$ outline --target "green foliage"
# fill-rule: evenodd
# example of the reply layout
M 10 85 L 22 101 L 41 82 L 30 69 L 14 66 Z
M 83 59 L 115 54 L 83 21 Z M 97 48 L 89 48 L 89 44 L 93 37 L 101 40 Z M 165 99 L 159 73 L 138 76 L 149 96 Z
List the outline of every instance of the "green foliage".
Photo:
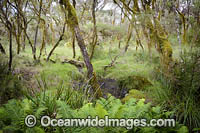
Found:
M 68 64 L 64 64 L 58 63 L 54 64 L 50 63 L 47 63 L 43 68 L 42 74 L 49 80 L 46 81 L 50 81 L 55 80 L 53 81 L 60 80 L 69 81 L 73 79 L 76 80 L 81 79 L 79 78 L 83 78 L 83 76 L 78 70 L 75 66 Z
M 20 76 L 16 74 L 13 73 L 13 75 L 8 69 L 8 64 L 4 62 L 3 61 L 2 59 L 0 62 L 0 104 L 4 103 L 13 98 L 19 98 L 22 94 L 21 95 L 22 86 L 21 81 L 19 79 Z M 2 58 L 1 56 L 0 58 Z
M 174 63 L 175 64 L 170 66 L 171 73 L 170 74 L 166 74 L 161 71 L 163 70 L 160 70 L 160 76 L 156 79 L 161 82 L 162 86 L 158 89 L 156 89 L 156 91 L 158 95 L 157 100 L 161 102 L 161 101 L 165 101 L 165 106 L 176 112 L 175 115 L 179 122 L 184 124 L 188 126 L 191 132 L 193 128 L 196 128 L 200 126 L 200 110 L 199 101 L 200 95 L 199 91 L 200 87 L 199 85 L 200 81 L 200 70 L 199 72 L 200 64 L 199 60 L 200 58 L 200 52 L 198 49 L 194 50 L 190 49 L 192 50 L 188 52 L 184 51 L 181 55 L 179 61 L 174 62 Z
M 78 19 L 76 14 L 76 10 L 74 8 L 71 4 L 69 0 L 61 0 L 60 3 L 60 4 L 64 5 L 67 13 L 67 20 L 66 18 L 67 22 L 67 23 L 73 32 L 73 28 L 76 26 L 78 26 Z
M 139 99 L 145 99 L 146 96 L 145 96 L 144 92 L 134 89 L 131 89 L 128 94 L 129 95 L 127 95 L 122 99 L 122 103 L 123 102 L 127 101 L 132 98 Z
M 127 132 L 128 130 L 125 128 L 108 127 L 100 128 L 93 128 L 85 127 L 87 128 L 79 127 L 51 127 L 45 128 L 40 126 L 39 120 L 42 116 L 47 115 L 56 118 L 86 118 L 90 115 L 93 119 L 96 115 L 103 119 L 107 114 L 111 118 L 145 118 L 149 120 L 153 118 L 169 118 L 172 112 L 166 112 L 161 110 L 160 106 L 152 107 L 151 108 L 151 104 L 145 104 L 143 99 L 139 100 L 138 102 L 134 99 L 130 99 L 123 105 L 120 100 L 115 98 L 111 96 L 107 99 L 102 98 L 96 101 L 96 103 L 87 103 L 78 109 L 73 109 L 68 105 L 66 101 L 61 99 L 57 99 L 56 95 L 54 96 L 50 96 L 46 93 L 47 94 L 40 93 L 39 99 L 36 97 L 31 100 L 27 99 L 27 98 L 21 101 L 17 100 L 12 100 L 0 108 L 0 125 L 3 131 L 24 132 L 35 132 L 33 131 L 42 132 L 57 132 L 61 131 L 66 132 L 111 132 L 109 131 L 116 132 Z M 166 131 L 183 131 L 181 130 L 188 131 L 182 126 L 176 123 L 176 127 L 172 128 L 144 127 L 134 127 L 129 131 L 133 132 L 146 132 L 151 131 L 155 132 Z M 24 119 L 27 114 L 32 114 L 36 116 L 38 120 L 37 125 L 33 128 L 27 128 L 24 123 Z M 37 99 L 40 101 L 35 100 Z
M 189 42 L 191 42 L 197 45 L 198 46 L 200 46 L 200 38 L 199 40 L 200 32 L 200 28 L 199 24 L 194 21 L 195 20 L 192 21 L 192 19 L 193 19 L 195 18 L 192 18 L 191 19 L 192 22 L 191 22 L 193 25 L 193 27 L 188 29 L 187 36 L 188 43 Z
M 140 76 L 129 76 L 127 77 L 126 77 L 123 79 L 119 81 L 120 88 L 136 89 L 140 90 L 145 89 L 145 87 L 151 86 L 151 84 L 148 80 L 148 79 L 145 78 Z
M 103 59 L 101 60 L 105 59 L 106 52 L 105 51 L 101 45 L 100 43 L 100 45 L 96 45 L 95 50 L 93 57 L 93 59 Z M 89 50 L 90 53 L 92 51 L 92 47 L 90 45 Z
M 119 26 L 108 24 L 97 22 L 97 31 L 101 33 L 103 36 L 110 37 L 111 35 L 115 35 L 117 36 L 118 34 L 122 36 L 126 33 L 126 27 L 125 25 Z M 90 32 L 92 30 L 93 26 L 93 24 L 91 23 L 89 23 L 83 27 L 84 30 L 88 32 Z

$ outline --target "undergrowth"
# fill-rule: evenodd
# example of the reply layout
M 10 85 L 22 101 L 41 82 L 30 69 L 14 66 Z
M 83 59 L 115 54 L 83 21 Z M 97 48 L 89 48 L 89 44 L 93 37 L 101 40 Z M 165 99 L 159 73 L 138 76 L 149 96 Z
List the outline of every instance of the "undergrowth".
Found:
M 23 88 L 22 83 L 20 80 L 19 75 L 14 73 L 13 68 L 10 72 L 8 68 L 8 63 L 6 61 L 2 60 L 0 60 L 0 106 L 2 103 L 6 103 L 9 100 L 15 98 L 17 99 L 18 98 L 22 96 L 22 92 L 21 94 Z M 4 57 L 0 55 L 0 58 L 4 59 Z
M 132 124 L 128 124 L 129 130 L 123 127 L 101 127 L 103 128 L 88 127 L 41 127 L 39 119 L 43 116 L 47 115 L 53 118 L 87 118 L 89 115 L 92 118 L 98 117 L 103 118 L 107 115 L 111 118 L 141 118 L 149 120 L 153 118 L 170 118 L 173 112 L 165 112 L 158 106 L 152 108 L 150 103 L 146 104 L 144 103 L 144 99 L 137 101 L 132 98 L 123 105 L 120 100 L 115 98 L 111 96 L 107 99 L 102 98 L 93 103 L 88 102 L 83 104 L 81 107 L 73 109 L 67 101 L 67 100 L 62 99 L 60 93 L 55 93 L 55 95 L 50 95 L 49 93 L 41 92 L 38 96 L 34 97 L 30 97 L 26 98 L 21 101 L 17 100 L 11 100 L 6 104 L 0 108 L 0 125 L 1 131 L 6 132 L 28 132 L 26 133 L 33 132 L 41 133 L 48 132 L 58 132 L 62 133 L 67 132 L 110 132 L 110 131 L 118 133 L 119 132 L 139 132 L 143 133 L 154 132 L 187 132 L 187 128 L 177 123 L 176 122 L 176 127 L 161 128 L 157 127 L 132 127 Z M 25 117 L 30 114 L 35 115 L 38 121 L 36 126 L 32 128 L 28 128 L 24 123 Z
M 189 51 L 184 51 L 180 54 L 180 58 L 171 65 L 170 71 L 172 71 L 168 74 L 162 73 L 162 69 L 158 69 L 155 71 L 155 75 L 158 82 L 154 84 L 154 88 L 151 89 L 153 96 L 157 102 L 162 103 L 165 108 L 175 111 L 175 116 L 178 121 L 189 127 L 190 131 L 190 132 L 195 131 L 199 131 L 200 123 L 200 110 L 199 101 L 200 95 L 199 91 L 200 87 L 199 85 L 200 81 L 200 70 L 199 72 L 200 64 L 200 51 L 194 48 Z

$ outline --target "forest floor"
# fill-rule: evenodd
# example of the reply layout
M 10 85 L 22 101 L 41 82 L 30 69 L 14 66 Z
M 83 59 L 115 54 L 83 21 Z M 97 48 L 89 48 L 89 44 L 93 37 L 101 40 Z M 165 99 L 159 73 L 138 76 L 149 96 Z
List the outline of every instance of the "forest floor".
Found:
M 153 88 L 159 88 L 159 83 L 154 79 L 156 67 L 159 67 L 159 54 L 153 49 L 151 58 L 148 51 L 140 48 L 136 49 L 135 47 L 131 46 L 128 51 L 124 54 L 118 54 L 123 52 L 123 48 L 119 49 L 115 43 L 102 43 L 96 47 L 94 58 L 92 59 L 92 63 L 100 84 L 105 98 L 108 92 L 114 96 L 123 100 L 126 100 L 132 97 L 140 99 L 143 98 L 148 102 L 155 98 Z M 48 46 L 44 51 L 40 62 L 33 61 L 30 47 L 20 54 L 20 56 L 16 55 L 14 57 L 14 64 L 16 65 L 15 72 L 21 74 L 27 88 L 30 88 L 31 90 L 38 91 L 41 89 L 38 83 L 41 82 L 38 80 L 45 80 L 49 86 L 56 88 L 61 81 L 66 87 L 72 87 L 77 90 L 85 85 L 86 69 L 85 67 L 81 71 L 73 65 L 66 63 L 61 63 L 66 59 L 72 59 L 73 55 L 71 46 L 62 45 L 57 47 L 53 54 L 51 58 L 53 61 L 46 62 L 45 60 L 49 51 L 51 50 L 52 46 Z M 178 57 L 180 51 L 178 46 L 173 46 L 173 54 L 174 58 Z M 82 59 L 80 51 L 78 47 L 76 47 L 76 59 L 74 60 Z M 105 71 L 105 66 L 109 65 L 113 61 L 116 56 L 119 56 L 112 67 L 108 67 Z M 36 52 L 39 53 L 39 51 Z

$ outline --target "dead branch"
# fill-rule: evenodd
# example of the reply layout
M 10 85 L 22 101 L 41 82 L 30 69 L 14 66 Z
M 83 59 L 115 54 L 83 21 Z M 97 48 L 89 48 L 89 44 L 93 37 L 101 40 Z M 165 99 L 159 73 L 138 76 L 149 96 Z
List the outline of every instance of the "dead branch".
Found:
M 80 68 L 82 69 L 84 66 L 85 68 L 85 66 L 84 62 L 80 61 L 78 61 L 70 59 L 64 59 L 66 60 L 62 61 L 62 63 L 68 63 L 75 66 L 75 67 Z
M 106 69 L 109 68 L 115 65 L 115 64 L 117 60 L 120 55 L 115 56 L 114 58 L 109 65 L 104 66 L 104 71 L 108 70 Z

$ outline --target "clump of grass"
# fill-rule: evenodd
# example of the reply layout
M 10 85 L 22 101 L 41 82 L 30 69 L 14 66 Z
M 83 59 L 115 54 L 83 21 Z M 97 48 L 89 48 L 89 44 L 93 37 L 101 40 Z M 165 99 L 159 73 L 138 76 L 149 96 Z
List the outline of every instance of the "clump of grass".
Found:
M 60 100 L 65 101 L 70 107 L 74 109 L 82 107 L 84 103 L 86 103 L 92 100 L 93 97 L 94 96 L 89 93 L 90 91 L 89 81 L 84 82 L 79 88 L 73 88 L 74 84 L 69 82 L 67 83 L 61 79 L 56 79 L 56 82 L 53 82 L 54 84 L 52 85 L 52 80 L 50 83 L 47 78 L 45 74 L 42 74 L 38 77 L 36 77 L 39 88 L 39 91 L 38 91 L 27 89 L 27 91 L 25 94 L 27 97 L 28 98 L 33 101 L 33 103 L 41 104 L 37 102 L 41 101 L 39 100 L 40 98 L 42 102 L 43 100 L 47 98 L 50 100 Z M 53 102 L 55 101 L 51 101 Z M 47 106 L 46 104 L 45 106 Z
M 183 124 L 188 126 L 191 132 L 194 128 L 196 128 L 200 127 L 200 110 L 199 101 L 200 95 L 199 91 L 200 73 L 199 69 L 200 65 L 199 58 L 200 60 L 200 52 L 198 49 L 196 50 L 182 53 L 178 60 L 173 64 L 175 65 L 170 66 L 171 73 L 170 74 L 162 73 L 162 69 L 158 69 L 161 70 L 157 72 L 157 75 L 156 80 L 160 82 L 152 90 L 153 95 L 158 102 L 163 103 L 166 108 L 175 111 L 175 116 L 178 121 Z

